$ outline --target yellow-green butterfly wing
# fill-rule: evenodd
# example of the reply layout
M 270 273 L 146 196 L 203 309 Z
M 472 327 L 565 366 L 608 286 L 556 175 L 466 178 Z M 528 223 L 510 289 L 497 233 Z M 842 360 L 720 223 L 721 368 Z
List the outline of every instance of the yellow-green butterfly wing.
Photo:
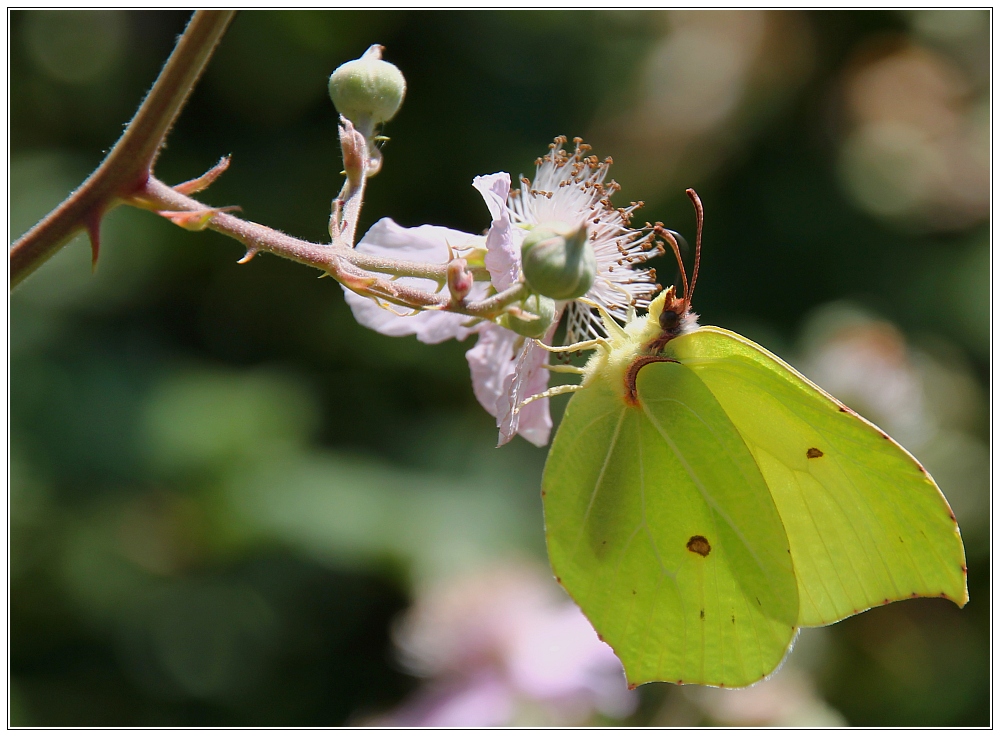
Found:
M 657 304 L 637 330 L 613 330 L 611 345 L 568 406 L 549 455 L 543 479 L 546 536 L 553 572 L 622 661 L 630 684 L 659 680 L 742 687 L 762 678 L 781 663 L 798 627 L 828 624 L 870 607 L 913 596 L 943 596 L 963 606 L 967 599 L 964 551 L 955 520 L 940 490 L 915 459 L 872 424 L 859 417 L 761 347 L 731 332 L 705 327 L 667 342 L 663 355 L 677 362 L 645 365 L 636 373 L 636 403 L 629 402 L 622 384 L 624 368 L 656 330 Z
M 790 543 L 798 583 L 801 626 L 825 625 L 877 605 L 912 597 L 945 597 L 963 606 L 967 600 L 965 556 L 956 521 L 944 496 L 919 462 L 874 425 L 861 418 L 763 348 L 734 333 L 718 328 L 703 328 L 668 343 L 666 351 L 688 366 L 716 397 L 750 449 L 776 503 Z
M 780 664 L 797 629 L 798 595 L 787 537 L 767 485 L 733 423 L 702 381 L 690 369 L 672 362 L 644 367 L 638 378 L 639 407 L 627 405 L 613 388 L 598 382 L 578 393 L 569 404 L 552 447 L 542 483 L 550 561 L 560 580 L 623 662 L 631 684 L 660 680 L 742 686 L 763 678 Z

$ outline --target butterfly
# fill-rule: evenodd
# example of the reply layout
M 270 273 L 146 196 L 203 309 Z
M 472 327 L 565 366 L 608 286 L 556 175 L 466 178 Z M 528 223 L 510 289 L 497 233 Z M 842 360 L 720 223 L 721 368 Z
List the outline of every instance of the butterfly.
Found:
M 603 312 L 607 338 L 559 349 L 595 348 L 562 419 L 544 469 L 542 491 L 549 561 L 557 578 L 622 662 L 630 688 L 652 680 L 742 688 L 771 674 L 784 660 L 800 628 L 827 625 L 875 606 L 913 597 L 944 597 L 963 607 L 967 600 L 965 553 L 957 522 L 943 494 L 919 462 L 888 435 L 756 343 L 720 327 L 699 327 L 690 306 L 700 264 L 703 212 L 698 195 L 688 190 L 698 216 L 697 243 L 690 285 L 675 238 L 663 229 L 679 264 L 683 296 L 672 287 L 659 294 L 642 318 L 631 314 L 624 328 Z

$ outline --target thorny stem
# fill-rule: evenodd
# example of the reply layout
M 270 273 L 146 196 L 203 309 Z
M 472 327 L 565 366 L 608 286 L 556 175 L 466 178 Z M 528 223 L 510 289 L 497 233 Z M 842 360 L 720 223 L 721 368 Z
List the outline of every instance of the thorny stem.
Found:
M 418 309 L 440 309 L 487 319 L 500 315 L 506 306 L 527 297 L 527 286 L 516 284 L 504 291 L 479 301 L 456 305 L 451 303 L 450 295 L 430 292 L 401 284 L 374 272 L 430 279 L 442 283 L 447 279 L 447 264 L 435 265 L 372 257 L 359 253 L 341 242 L 322 244 L 301 240 L 262 225 L 222 212 L 215 212 L 207 222 L 207 228 L 238 240 L 248 249 L 248 254 L 264 251 L 321 269 L 352 290 L 396 305 Z M 129 204 L 155 211 L 190 212 L 205 212 L 213 209 L 203 203 L 179 193 L 168 185 L 151 176 Z
M 89 231 L 95 262 L 99 245 L 99 227 L 102 217 L 124 198 L 144 185 L 166 136 L 236 11 L 196 11 L 156 81 L 119 140 L 95 172 L 60 205 L 19 239 L 10 249 L 10 275 L 12 288 L 53 255 L 80 229 Z
M 330 226 L 332 244 L 315 244 L 226 213 L 230 208 L 212 208 L 184 194 L 207 186 L 227 168 L 227 159 L 197 180 L 173 188 L 154 177 L 151 170 L 169 130 L 233 16 L 233 11 L 196 11 L 151 90 L 118 142 L 95 172 L 60 205 L 14 244 L 10 252 L 11 285 L 16 286 L 80 230 L 85 228 L 90 236 L 95 264 L 98 252 L 100 221 L 109 210 L 123 203 L 156 212 L 189 229 L 207 228 L 236 239 L 247 247 L 246 262 L 261 250 L 321 269 L 352 291 L 389 303 L 418 310 L 445 310 L 488 320 L 500 315 L 507 306 L 525 298 L 530 290 L 521 282 L 479 301 L 456 300 L 441 289 L 447 282 L 447 264 L 426 264 L 372 256 L 355 251 L 353 245 L 367 178 L 373 173 L 367 139 L 343 118 L 340 131 L 347 181 L 334 203 Z M 439 288 L 433 293 L 394 281 L 399 277 L 414 277 L 435 281 Z M 476 280 L 489 280 L 485 269 L 473 269 Z

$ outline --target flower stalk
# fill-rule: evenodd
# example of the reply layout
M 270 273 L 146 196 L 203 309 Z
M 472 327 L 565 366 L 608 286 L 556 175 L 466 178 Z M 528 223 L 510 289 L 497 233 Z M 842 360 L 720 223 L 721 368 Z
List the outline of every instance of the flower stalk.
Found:
M 153 176 L 128 200 L 128 204 L 152 211 L 203 213 L 210 210 L 217 210 L 202 227 L 240 241 L 251 253 L 266 252 L 320 269 L 358 293 L 412 309 L 446 310 L 489 320 L 502 313 L 505 307 L 521 299 L 526 293 L 522 285 L 481 300 L 452 304 L 449 294 L 436 293 L 397 283 L 387 276 L 407 276 L 431 279 L 446 284 L 448 264 L 429 264 L 365 255 L 339 242 L 323 244 L 302 240 L 273 229 L 218 210 L 179 192 Z

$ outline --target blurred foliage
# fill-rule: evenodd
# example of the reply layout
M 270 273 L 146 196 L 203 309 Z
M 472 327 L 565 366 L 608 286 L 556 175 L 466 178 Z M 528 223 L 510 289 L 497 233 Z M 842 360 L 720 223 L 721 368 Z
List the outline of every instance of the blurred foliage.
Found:
M 410 91 L 401 112 L 386 128 L 385 167 L 370 186 L 362 230 L 383 216 L 480 232 L 489 222 L 471 178 L 499 170 L 528 174 L 555 134 L 586 135 L 599 156 L 614 155 L 623 199 L 645 199 L 644 216 L 690 234 L 693 220 L 682 189 L 695 185 L 707 205 L 706 247 L 696 306 L 704 320 L 746 333 L 820 378 L 832 307 L 888 327 L 903 354 L 893 376 L 925 399 L 922 457 L 954 503 L 969 548 L 970 604 L 962 611 L 941 600 L 896 603 L 824 629 L 820 651 L 798 648 L 806 723 L 871 725 L 986 725 L 989 721 L 989 591 L 987 407 L 988 336 L 988 11 L 655 12 L 651 11 L 386 12 L 248 11 L 238 15 L 170 138 L 157 170 L 165 181 L 191 179 L 231 152 L 234 165 L 204 198 L 215 205 L 240 204 L 249 219 L 322 241 L 340 168 L 335 113 L 326 96 L 326 75 L 376 42 L 406 75 Z M 392 708 L 418 687 L 391 649 L 391 628 L 419 586 L 510 557 L 545 556 L 538 485 L 545 453 L 519 440 L 496 451 L 494 423 L 473 398 L 462 346 L 383 337 L 356 326 L 336 284 L 303 267 L 264 255 L 238 267 L 239 246 L 216 235 L 187 233 L 148 213 L 116 209 L 106 220 L 101 262 L 92 276 L 87 245 L 79 237 L 33 276 L 10 299 L 10 660 L 12 724 L 48 726 L 324 725 L 357 722 Z M 112 145 L 188 20 L 185 11 L 13 11 L 10 20 L 10 236 L 14 239 L 67 194 Z M 735 694 L 656 685 L 644 687 L 632 724 L 753 724 L 800 718 L 760 707 L 794 677 Z M 889 429 L 897 410 L 872 405 L 866 411 Z

